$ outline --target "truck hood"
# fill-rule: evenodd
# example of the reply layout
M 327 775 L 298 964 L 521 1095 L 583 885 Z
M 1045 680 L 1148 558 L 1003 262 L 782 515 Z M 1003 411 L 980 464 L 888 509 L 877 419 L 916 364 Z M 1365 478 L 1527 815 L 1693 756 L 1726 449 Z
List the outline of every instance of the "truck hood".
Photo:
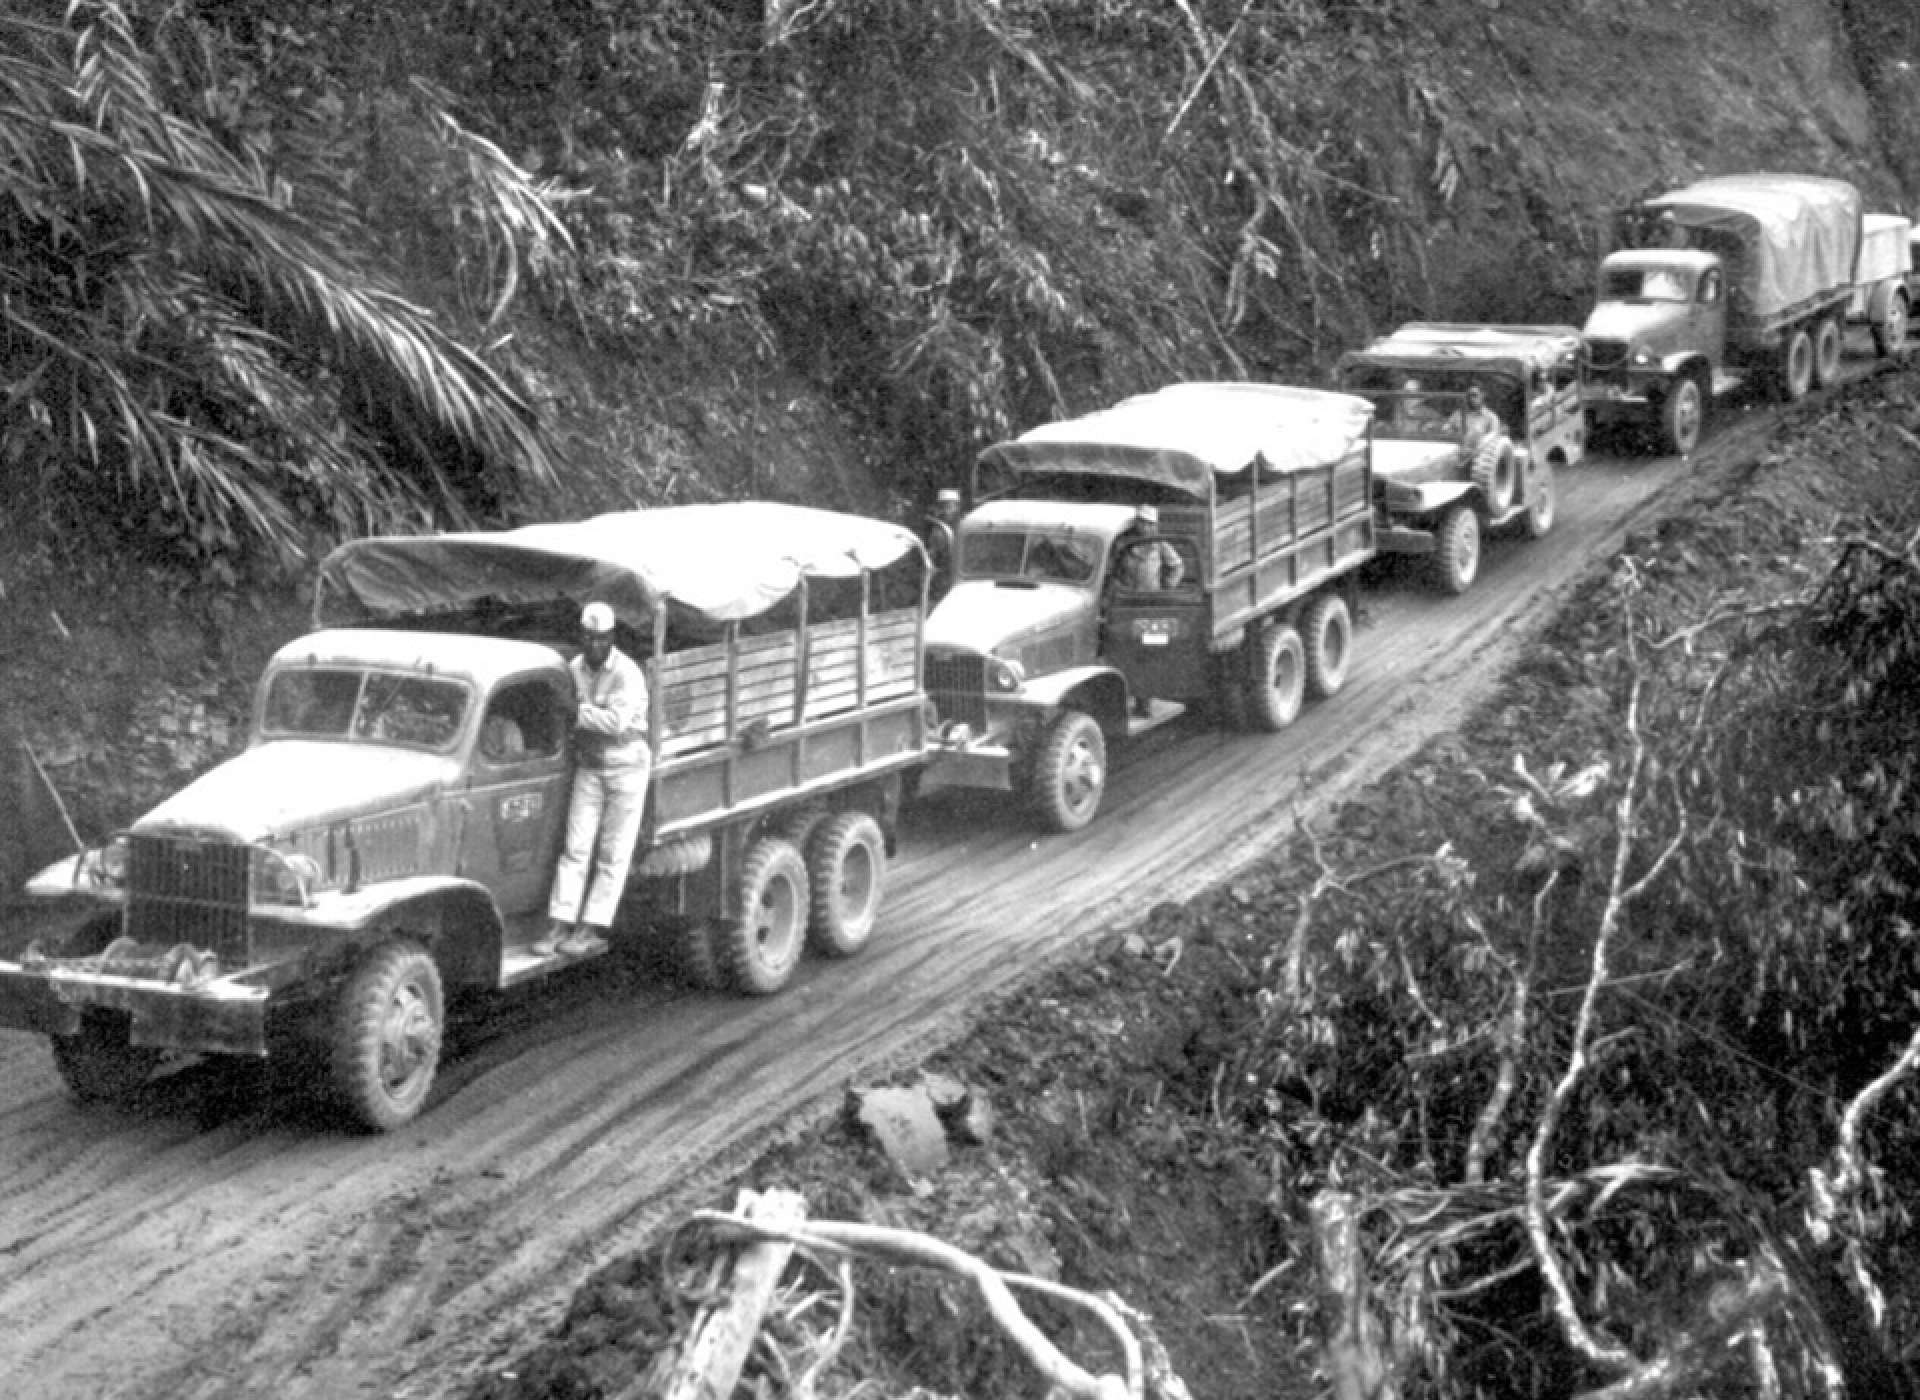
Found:
M 437 787 L 456 781 L 461 769 L 455 757 L 369 744 L 284 740 L 259 745 L 214 768 L 136 821 L 134 831 L 189 831 L 244 842 L 257 842 L 371 811 L 387 811 L 420 799 Z
M 934 609 L 925 628 L 926 647 L 1007 656 L 1024 644 L 1071 627 L 1094 608 L 1094 595 L 1085 588 L 1054 583 L 1007 584 L 986 580 L 959 582 Z
M 1450 442 L 1418 439 L 1388 439 L 1376 438 L 1373 445 L 1373 472 L 1376 481 L 1412 485 L 1433 481 L 1460 479 L 1463 474 L 1459 448 Z
M 1582 331 L 1583 339 L 1620 342 L 1630 349 L 1643 346 L 1657 355 L 1665 351 L 1685 324 L 1689 307 L 1681 303 L 1658 302 L 1602 301 L 1594 306 Z

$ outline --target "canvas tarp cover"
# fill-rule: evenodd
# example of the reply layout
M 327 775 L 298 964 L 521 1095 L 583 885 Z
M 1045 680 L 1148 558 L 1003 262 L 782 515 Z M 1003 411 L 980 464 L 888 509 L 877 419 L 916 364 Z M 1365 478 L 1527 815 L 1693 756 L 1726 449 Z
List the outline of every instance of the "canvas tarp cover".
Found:
M 1203 496 L 1210 494 L 1213 476 L 1243 474 L 1257 465 L 1268 473 L 1286 473 L 1327 466 L 1357 451 L 1367 436 L 1373 405 L 1357 396 L 1289 386 L 1227 383 L 1187 383 L 1130 398 L 1087 416 L 1043 425 L 982 452 L 982 465 L 999 465 L 1018 473 L 1074 473 L 1137 478 Z
M 1343 374 L 1349 367 L 1375 365 L 1417 372 L 1426 368 L 1455 366 L 1524 378 L 1532 371 L 1569 367 L 1577 361 L 1581 347 L 1580 330 L 1569 326 L 1503 326 L 1436 323 L 1409 323 L 1389 335 L 1376 338 L 1362 351 L 1343 355 L 1340 367 Z
M 895 563 L 922 548 L 912 532 L 887 522 L 808 507 L 747 501 L 610 513 L 578 522 L 535 525 L 506 531 L 367 538 L 340 546 L 321 563 L 316 592 L 315 619 L 319 626 L 363 625 L 490 604 L 517 605 L 600 600 L 609 604 L 622 622 L 644 634 L 663 605 L 688 620 L 715 624 L 746 619 L 770 610 L 795 591 L 803 577 L 848 578 Z
M 1706 180 L 1648 201 L 1648 209 L 1670 210 L 1684 228 L 1720 230 L 1737 236 L 1746 248 L 1745 266 L 1734 269 L 1751 302 L 1752 314 L 1766 318 L 1817 296 L 1850 287 L 1854 277 L 1862 225 L 1862 200 L 1856 188 L 1847 182 L 1808 176 L 1754 173 Z

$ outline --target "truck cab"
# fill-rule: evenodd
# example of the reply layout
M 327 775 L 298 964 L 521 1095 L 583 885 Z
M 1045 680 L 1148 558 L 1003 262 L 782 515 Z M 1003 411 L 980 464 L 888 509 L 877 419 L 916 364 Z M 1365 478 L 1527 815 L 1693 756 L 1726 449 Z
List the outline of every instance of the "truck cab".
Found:
M 1700 249 L 1654 248 L 1617 251 L 1602 260 L 1594 305 L 1583 330 L 1589 412 L 1602 421 L 1631 416 L 1655 415 L 1666 451 L 1683 456 L 1696 448 L 1709 400 L 1732 382 L 1726 373 L 1728 296 L 1726 272 L 1718 255 Z

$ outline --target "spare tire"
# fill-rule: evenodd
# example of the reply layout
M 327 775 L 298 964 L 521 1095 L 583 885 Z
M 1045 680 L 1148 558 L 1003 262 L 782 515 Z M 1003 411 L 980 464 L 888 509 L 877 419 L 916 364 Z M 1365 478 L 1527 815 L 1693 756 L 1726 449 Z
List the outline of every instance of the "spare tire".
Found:
M 1508 514 L 1515 504 L 1518 486 L 1518 471 L 1515 453 L 1510 439 L 1503 435 L 1483 440 L 1476 449 L 1471 468 L 1471 479 L 1482 495 L 1487 515 L 1496 521 Z

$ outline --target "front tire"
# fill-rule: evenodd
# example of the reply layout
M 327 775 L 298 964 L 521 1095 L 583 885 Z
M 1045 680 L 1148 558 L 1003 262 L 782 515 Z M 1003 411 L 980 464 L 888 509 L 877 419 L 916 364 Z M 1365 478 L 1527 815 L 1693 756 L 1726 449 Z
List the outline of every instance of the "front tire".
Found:
M 1052 722 L 1036 754 L 1029 786 L 1031 800 L 1041 820 L 1052 830 L 1066 832 L 1081 829 L 1091 822 L 1103 797 L 1106 774 L 1105 737 L 1093 717 L 1082 711 L 1065 710 Z
M 1274 733 L 1290 725 L 1297 716 L 1304 702 L 1307 665 L 1305 646 L 1298 629 L 1291 622 L 1276 622 L 1262 629 L 1255 639 L 1248 679 L 1247 702 L 1250 724 L 1255 729 Z
M 1441 590 L 1452 596 L 1464 595 L 1477 579 L 1481 549 L 1481 533 L 1478 515 L 1469 505 L 1455 505 L 1443 516 L 1438 527 L 1434 565 L 1436 580 Z
M 771 996 L 784 988 L 791 979 L 803 952 L 810 899 L 806 866 L 799 850 L 788 839 L 763 836 L 751 846 L 738 879 L 736 916 L 721 930 L 717 940 L 728 980 L 734 988 L 751 996 Z
M 1668 455 L 1687 456 L 1697 448 L 1704 422 L 1705 402 L 1699 380 L 1689 374 L 1676 380 L 1669 389 L 1661 405 L 1659 429 L 1662 450 Z
M 1904 356 L 1909 332 L 1909 306 L 1905 293 L 1895 293 L 1891 298 L 1884 318 L 1872 327 L 1876 352 L 1883 358 Z
M 885 878 L 886 862 L 885 837 L 877 820 L 865 811 L 845 811 L 828 818 L 815 831 L 807 849 L 807 867 L 811 896 L 808 943 L 816 951 L 828 957 L 849 957 L 864 949 L 875 929 Z
M 1838 381 L 1842 352 L 1842 329 L 1837 317 L 1830 316 L 1822 319 L 1815 328 L 1812 339 L 1813 345 L 1812 381 L 1815 386 L 1826 388 Z
M 1321 700 L 1336 694 L 1345 684 L 1351 660 L 1352 640 L 1352 618 L 1345 599 L 1336 593 L 1323 593 L 1314 597 L 1303 612 L 1301 626 L 1305 651 L 1305 686 L 1308 699 Z
M 160 1065 L 163 1052 L 157 1048 L 133 1046 L 129 1040 L 130 1023 L 125 1015 L 90 1010 L 83 1018 L 79 1032 L 71 1036 L 50 1036 L 50 1043 L 57 1070 L 72 1096 L 82 1104 L 110 1103 L 126 1098 L 149 1080 Z
M 1805 328 L 1796 328 L 1790 334 L 1783 350 L 1779 373 L 1780 396 L 1784 402 L 1793 403 L 1803 400 L 1811 390 L 1814 354 L 1811 340 Z
M 437 1073 L 444 1033 L 444 996 L 437 966 L 426 950 L 412 940 L 397 939 L 374 948 L 357 966 L 340 994 L 331 1049 L 333 1084 L 343 1104 L 361 1125 L 374 1131 L 391 1131 L 412 1120 L 423 1106 Z

